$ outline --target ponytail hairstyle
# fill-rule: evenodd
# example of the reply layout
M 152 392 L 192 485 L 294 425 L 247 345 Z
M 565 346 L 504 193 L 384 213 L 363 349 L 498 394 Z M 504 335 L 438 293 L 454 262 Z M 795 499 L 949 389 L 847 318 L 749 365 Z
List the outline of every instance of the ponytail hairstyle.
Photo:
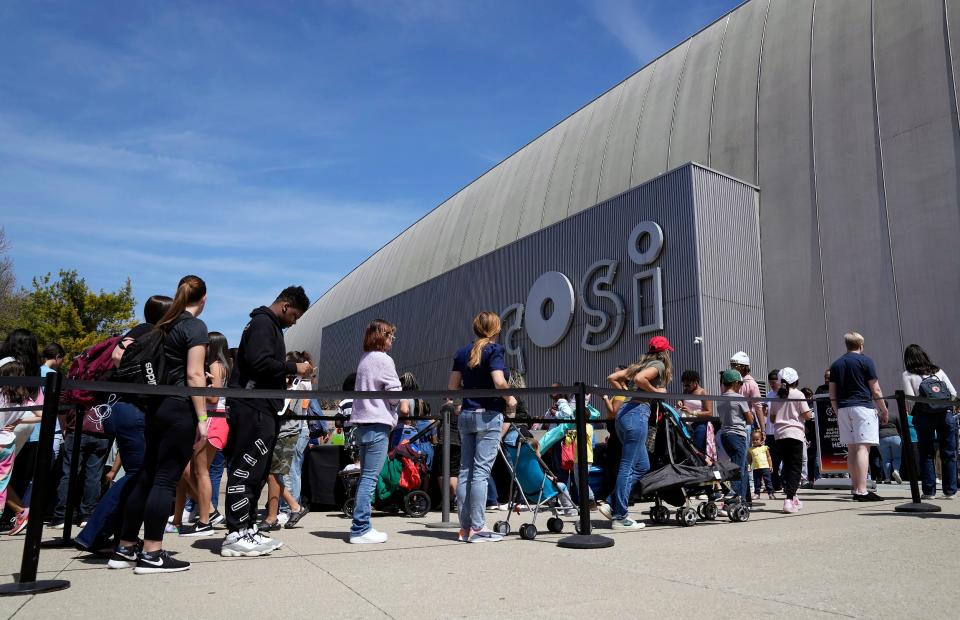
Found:
M 215 362 L 220 362 L 224 367 L 227 378 L 232 373 L 232 364 L 228 353 L 229 349 L 227 338 L 221 332 L 215 331 L 210 331 L 205 364 L 208 368 Z
M 194 275 L 186 275 L 180 281 L 172 303 L 163 316 L 156 324 L 156 328 L 169 332 L 174 323 L 187 308 L 200 302 L 206 294 L 206 285 L 202 279 Z
M 501 330 L 501 321 L 499 315 L 493 312 L 487 311 L 481 311 L 473 320 L 473 330 L 477 338 L 472 347 L 468 363 L 469 368 L 476 368 L 480 363 L 483 351 L 487 346 L 495 341 Z
M 789 395 L 790 390 L 797 387 L 799 383 L 799 380 L 789 384 L 785 381 L 781 380 L 780 382 L 781 384 L 777 392 L 777 396 L 782 399 L 786 399 Z

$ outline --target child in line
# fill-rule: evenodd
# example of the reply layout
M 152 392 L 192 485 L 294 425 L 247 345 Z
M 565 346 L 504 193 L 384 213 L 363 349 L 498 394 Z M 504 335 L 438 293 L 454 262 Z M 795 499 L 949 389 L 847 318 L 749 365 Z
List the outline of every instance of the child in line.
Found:
M 753 474 L 755 495 L 760 496 L 761 492 L 761 481 L 769 499 L 776 499 L 772 483 L 772 469 L 771 467 L 772 459 L 769 448 L 765 443 L 763 434 L 759 430 L 752 432 L 752 446 L 749 452 Z
M 795 369 L 787 367 L 779 371 L 780 385 L 777 395 L 781 400 L 771 402 L 770 413 L 774 423 L 776 446 L 783 459 L 783 473 L 784 491 L 786 496 L 782 509 L 784 513 L 795 513 L 802 508 L 802 503 L 797 495 L 800 481 L 805 447 L 805 435 L 804 422 L 812 418 L 812 414 L 803 393 L 797 387 L 800 377 Z

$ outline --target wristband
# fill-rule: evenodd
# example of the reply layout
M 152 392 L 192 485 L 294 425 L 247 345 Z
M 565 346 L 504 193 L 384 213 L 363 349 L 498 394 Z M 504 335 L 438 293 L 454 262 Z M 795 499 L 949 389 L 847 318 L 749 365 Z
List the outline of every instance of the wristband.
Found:
M 206 414 L 202 414 L 204 415 L 199 415 L 197 416 L 198 422 L 202 422 L 207 421 L 208 417 Z

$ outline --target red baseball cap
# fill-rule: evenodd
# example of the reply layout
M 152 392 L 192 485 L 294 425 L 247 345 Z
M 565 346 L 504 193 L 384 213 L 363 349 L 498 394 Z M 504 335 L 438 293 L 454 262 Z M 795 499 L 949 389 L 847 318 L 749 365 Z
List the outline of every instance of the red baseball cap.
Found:
M 656 336 L 651 339 L 649 345 L 649 351 L 655 353 L 665 351 L 674 351 L 674 348 L 670 344 L 668 339 L 663 336 Z

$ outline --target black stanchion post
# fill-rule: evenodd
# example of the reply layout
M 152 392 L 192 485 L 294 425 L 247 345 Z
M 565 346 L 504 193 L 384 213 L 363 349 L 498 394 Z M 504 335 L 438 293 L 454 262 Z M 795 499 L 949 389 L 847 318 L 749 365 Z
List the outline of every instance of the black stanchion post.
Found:
M 922 502 L 918 479 L 919 471 L 916 447 L 913 442 L 910 434 L 907 415 L 905 393 L 899 389 L 895 393 L 901 430 L 903 434 L 902 440 L 905 459 L 908 466 L 907 472 L 910 484 L 912 501 L 895 507 L 895 512 L 917 513 L 941 512 L 941 506 Z
M 441 407 L 442 419 L 442 431 L 441 435 L 442 441 L 441 451 L 442 461 L 441 493 L 442 503 L 441 513 L 442 518 L 440 523 L 433 523 L 427 524 L 427 528 L 450 529 L 459 527 L 459 523 L 451 523 L 450 518 L 450 414 L 449 408 Z
M 576 414 L 575 418 L 577 434 L 577 452 L 579 515 L 578 533 L 564 538 L 557 542 L 559 547 L 578 549 L 593 549 L 610 547 L 614 546 L 614 540 L 608 537 L 592 534 L 590 516 L 588 482 L 587 443 L 587 421 L 588 415 L 586 407 L 586 388 L 584 383 L 578 381 L 575 385 Z
M 62 536 L 42 543 L 44 547 L 50 548 L 73 547 L 72 531 L 74 516 L 84 486 L 78 480 L 82 446 L 82 424 L 84 412 L 79 406 L 75 406 L 75 419 L 72 446 L 72 453 L 69 473 L 67 498 L 64 517 L 63 532 Z M 62 448 L 66 447 L 65 441 Z
M 26 595 L 61 590 L 70 587 L 70 582 L 66 580 L 36 580 L 39 559 L 43 525 L 42 518 L 47 507 L 45 501 L 48 495 L 53 448 L 53 442 L 58 411 L 62 377 L 59 373 L 51 372 L 46 376 L 44 391 L 44 404 L 40 424 L 39 447 L 33 481 L 33 490 L 31 502 L 34 516 L 28 523 L 24 544 L 19 578 L 15 583 L 0 585 L 0 596 Z

